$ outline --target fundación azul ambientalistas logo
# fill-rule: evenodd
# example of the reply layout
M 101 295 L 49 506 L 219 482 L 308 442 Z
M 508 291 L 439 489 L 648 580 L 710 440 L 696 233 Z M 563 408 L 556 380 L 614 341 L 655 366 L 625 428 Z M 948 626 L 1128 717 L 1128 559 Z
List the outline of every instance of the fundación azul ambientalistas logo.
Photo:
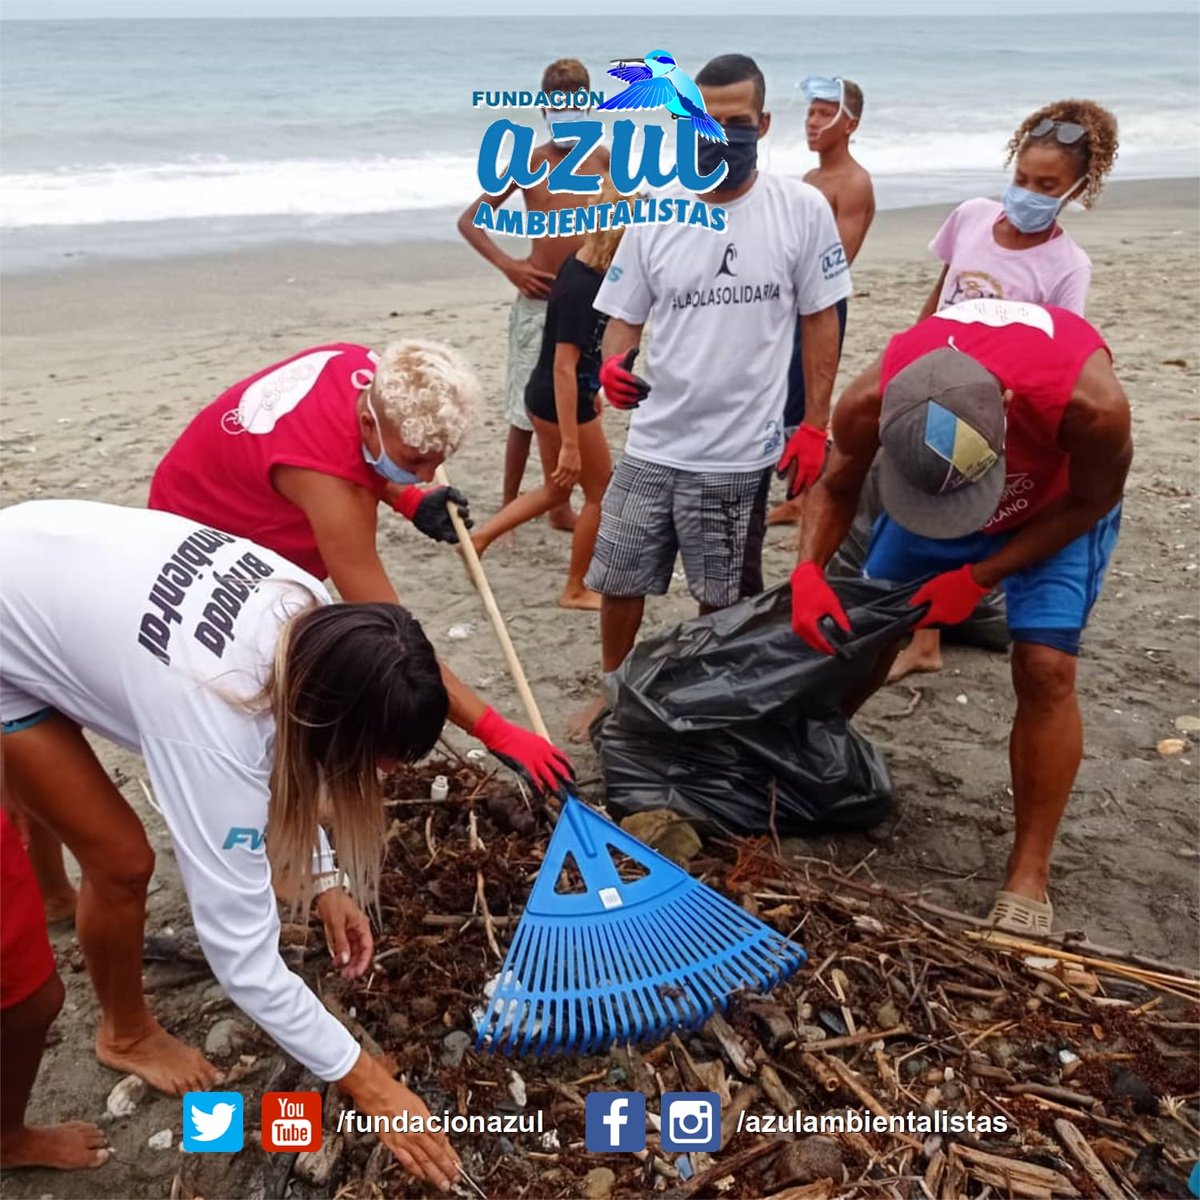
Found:
M 534 125 L 504 117 L 491 122 L 482 138 L 476 168 L 481 189 L 489 196 L 500 196 L 514 187 L 525 189 L 544 184 L 550 193 L 595 197 L 602 189 L 601 175 L 583 168 L 590 155 L 604 143 L 606 123 L 591 112 L 664 111 L 670 123 L 619 118 L 612 124 L 609 176 L 622 200 L 556 208 L 547 211 L 503 209 L 481 201 L 472 221 L 476 227 L 520 237 L 565 236 L 635 225 L 675 222 L 721 232 L 726 228 L 727 210 L 694 197 L 717 189 L 729 171 L 721 150 L 729 142 L 724 128 L 708 114 L 699 88 L 666 50 L 656 49 L 639 59 L 613 59 L 607 73 L 627 84 L 623 90 L 606 99 L 603 92 L 474 90 L 472 105 L 492 109 L 545 109 L 553 143 L 568 152 L 553 166 L 543 158 L 534 166 L 534 152 L 541 135 Z M 640 191 L 665 187 L 675 181 L 694 198 L 646 196 Z

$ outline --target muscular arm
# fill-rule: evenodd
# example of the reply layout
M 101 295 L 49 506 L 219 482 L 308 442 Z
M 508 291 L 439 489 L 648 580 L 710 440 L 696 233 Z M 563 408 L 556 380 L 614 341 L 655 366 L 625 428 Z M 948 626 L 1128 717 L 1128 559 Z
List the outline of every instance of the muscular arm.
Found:
M 938 302 L 942 293 L 950 264 L 945 264 L 942 269 L 933 288 L 918 315 L 917 322 L 926 319 L 937 311 Z
M 878 448 L 878 427 L 881 398 L 880 363 L 878 359 L 846 388 L 834 412 L 832 424 L 833 444 L 824 472 L 809 492 L 802 529 L 800 561 L 810 560 L 823 569 L 849 531 L 857 508 L 861 490 Z
M 1099 349 L 1086 360 L 1060 426 L 1058 446 L 1070 455 L 1068 493 L 1028 521 L 999 551 L 973 566 L 971 573 L 981 587 L 990 588 L 1006 576 L 1044 560 L 1085 533 L 1120 501 L 1133 453 L 1128 397 L 1114 375 L 1108 353 Z
M 641 337 L 644 325 L 633 325 L 615 317 L 609 317 L 602 340 L 601 353 L 601 361 L 606 360 L 614 355 L 622 355 L 631 348 L 640 346 Z
M 835 305 L 816 312 L 801 316 L 802 338 L 802 366 L 805 384 L 805 404 L 804 423 L 819 429 L 828 428 L 831 399 L 840 356 L 839 345 L 839 324 Z
M 874 195 L 870 179 L 864 175 L 851 180 L 838 192 L 835 218 L 839 234 L 848 262 L 852 265 L 860 251 L 875 213 Z
M 332 580 L 344 602 L 401 604 L 376 549 L 377 499 L 372 493 L 346 480 L 304 468 L 276 467 L 271 476 L 275 489 L 305 512 Z M 439 660 L 439 668 L 450 699 L 449 720 L 469 732 L 486 708 L 485 702 Z

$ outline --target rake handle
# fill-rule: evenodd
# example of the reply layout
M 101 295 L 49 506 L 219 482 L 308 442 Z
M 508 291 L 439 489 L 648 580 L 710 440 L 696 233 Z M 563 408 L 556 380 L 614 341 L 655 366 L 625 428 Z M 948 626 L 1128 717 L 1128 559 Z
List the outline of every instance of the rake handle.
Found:
M 549 734 L 509 634 L 502 614 L 496 601 L 480 559 L 456 505 L 448 500 L 447 508 L 458 539 L 458 550 L 463 559 L 470 577 L 482 600 L 506 661 L 507 666 L 530 723 L 536 733 L 549 741 Z M 448 487 L 450 483 L 443 466 L 439 465 L 435 472 L 435 483 Z

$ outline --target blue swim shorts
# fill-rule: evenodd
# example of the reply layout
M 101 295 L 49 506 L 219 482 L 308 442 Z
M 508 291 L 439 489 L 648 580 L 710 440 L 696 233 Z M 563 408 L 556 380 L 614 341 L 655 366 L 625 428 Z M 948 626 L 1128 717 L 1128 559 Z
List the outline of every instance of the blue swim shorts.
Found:
M 1045 645 L 1078 656 L 1082 631 L 1099 593 L 1118 536 L 1121 511 L 1119 503 L 1087 532 L 1045 560 L 1003 579 L 1009 630 L 1013 641 Z M 885 514 L 876 520 L 863 572 L 865 577 L 902 583 L 925 578 L 985 559 L 1014 536 L 1016 532 L 997 534 L 976 533 L 953 539 L 931 539 L 912 534 Z
M 53 707 L 46 707 L 27 715 L 0 723 L 0 733 L 6 734 L 15 733 L 34 726 L 55 715 L 56 711 Z

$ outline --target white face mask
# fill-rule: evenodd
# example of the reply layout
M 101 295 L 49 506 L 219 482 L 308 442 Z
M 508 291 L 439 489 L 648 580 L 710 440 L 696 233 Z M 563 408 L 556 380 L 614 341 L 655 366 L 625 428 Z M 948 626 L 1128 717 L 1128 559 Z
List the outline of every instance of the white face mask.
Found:
M 553 143 L 560 148 L 567 148 L 575 144 L 576 134 L 568 132 L 566 127 L 574 126 L 589 119 L 588 112 L 574 109 L 550 110 L 545 113 L 544 118 Z M 562 132 L 556 136 L 553 128 L 557 125 Z

